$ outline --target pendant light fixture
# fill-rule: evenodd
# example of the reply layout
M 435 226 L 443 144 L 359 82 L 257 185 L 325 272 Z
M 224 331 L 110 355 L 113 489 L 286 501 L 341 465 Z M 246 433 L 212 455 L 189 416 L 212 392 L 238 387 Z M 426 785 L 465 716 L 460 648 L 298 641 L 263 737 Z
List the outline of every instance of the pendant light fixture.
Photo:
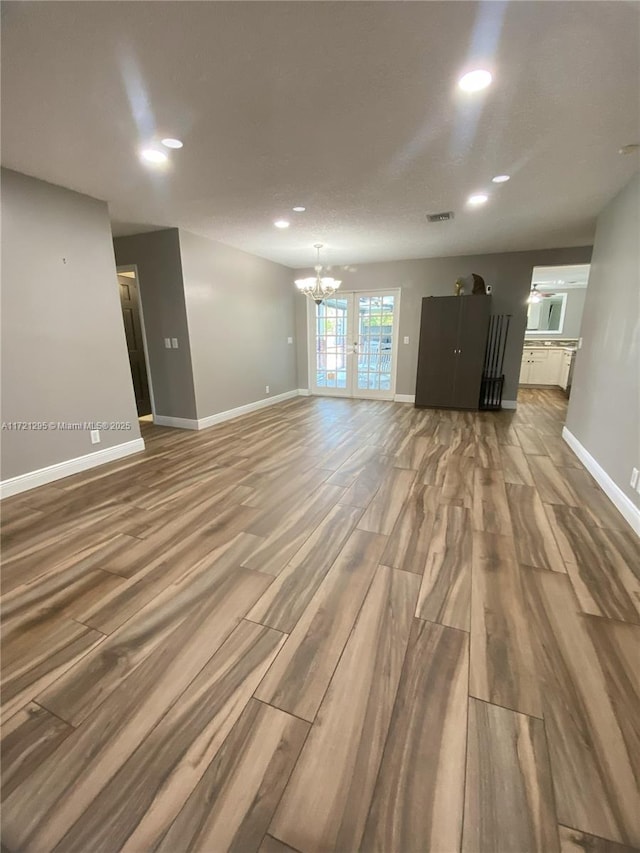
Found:
M 311 299 L 318 305 L 322 304 L 324 299 L 333 295 L 342 282 L 328 276 L 322 276 L 322 266 L 320 262 L 320 251 L 324 244 L 316 243 L 314 247 L 317 253 L 315 269 L 316 276 L 296 280 L 295 283 L 299 290 Z

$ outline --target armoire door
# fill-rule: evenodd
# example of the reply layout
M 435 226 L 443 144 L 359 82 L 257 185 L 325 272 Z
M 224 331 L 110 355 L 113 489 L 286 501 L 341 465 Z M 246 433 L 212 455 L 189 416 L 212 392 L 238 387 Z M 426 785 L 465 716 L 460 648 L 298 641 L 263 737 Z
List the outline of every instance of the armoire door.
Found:
M 471 295 L 466 297 L 460 297 L 460 309 L 459 332 L 457 345 L 454 398 L 453 407 L 465 409 L 478 409 L 489 321 L 490 296 Z
M 439 408 L 446 408 L 454 406 L 454 380 L 458 343 L 458 332 L 460 304 L 463 297 L 431 297 L 422 299 L 422 311 L 415 405 Z

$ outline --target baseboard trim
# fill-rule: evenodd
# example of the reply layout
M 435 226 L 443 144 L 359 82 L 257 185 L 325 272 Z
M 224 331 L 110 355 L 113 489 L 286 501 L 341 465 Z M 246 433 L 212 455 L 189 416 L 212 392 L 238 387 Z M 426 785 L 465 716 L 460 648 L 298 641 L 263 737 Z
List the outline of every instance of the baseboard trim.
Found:
M 310 396 L 310 391 L 308 388 L 304 389 L 299 388 L 297 391 L 298 396 Z
M 198 420 L 196 429 L 203 429 L 273 405 L 298 396 L 300 392 L 296 389 L 281 394 L 261 399 L 245 405 L 209 416 Z
M 415 395 L 399 394 L 394 395 L 394 402 L 408 403 L 415 404 Z M 503 400 L 501 405 L 503 409 L 517 409 L 517 401 L 513 400 Z
M 0 483 L 0 498 L 6 498 L 37 487 L 107 463 L 142 451 L 146 448 L 142 437 L 134 440 L 79 457 L 52 465 L 5 480 Z
M 564 427 L 562 433 L 563 438 L 606 494 L 637 535 L 640 536 L 640 510 L 613 480 L 595 459 L 568 429 Z
M 199 422 L 198 420 L 159 415 L 155 415 L 153 421 L 153 423 L 160 426 L 192 430 L 197 430 L 201 427 L 198 426 Z

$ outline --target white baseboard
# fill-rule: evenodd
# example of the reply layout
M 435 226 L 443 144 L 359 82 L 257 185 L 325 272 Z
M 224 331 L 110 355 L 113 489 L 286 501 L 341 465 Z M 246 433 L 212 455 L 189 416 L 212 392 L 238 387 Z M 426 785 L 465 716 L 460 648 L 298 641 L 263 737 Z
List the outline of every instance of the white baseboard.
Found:
M 298 396 L 310 396 L 310 391 L 307 387 L 306 389 L 298 389 L 297 392 Z
M 201 430 L 284 401 L 299 396 L 309 396 L 309 389 L 296 389 L 281 394 L 261 399 L 239 407 L 198 419 L 190 419 L 156 415 L 154 421 L 156 425 L 192 430 Z
M 134 440 L 40 469 L 10 478 L 0 483 L 0 497 L 5 498 L 101 465 L 144 450 L 145 446 L 143 438 L 139 438 Z
M 192 430 L 196 430 L 200 429 L 198 420 L 159 415 L 155 415 L 152 422 L 157 425 L 162 426 Z
M 640 510 L 620 488 L 573 434 L 564 426 L 562 433 L 562 437 L 580 460 L 638 536 L 640 536 Z
M 203 429 L 238 417 L 284 401 L 298 396 L 300 392 L 296 389 L 281 394 L 261 399 L 245 405 L 209 416 L 198 420 L 196 429 Z
M 395 402 L 411 403 L 415 403 L 415 395 L 397 394 L 393 397 Z M 516 400 L 502 400 L 502 409 L 516 409 L 517 405 Z

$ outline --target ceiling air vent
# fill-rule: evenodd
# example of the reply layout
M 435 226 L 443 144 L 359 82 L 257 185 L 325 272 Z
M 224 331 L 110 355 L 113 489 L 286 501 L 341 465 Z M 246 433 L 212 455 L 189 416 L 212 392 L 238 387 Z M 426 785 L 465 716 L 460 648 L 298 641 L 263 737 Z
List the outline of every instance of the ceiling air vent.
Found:
M 452 220 L 454 218 L 454 214 L 451 210 L 447 212 L 432 214 L 427 214 L 427 220 L 430 222 L 440 222 Z

